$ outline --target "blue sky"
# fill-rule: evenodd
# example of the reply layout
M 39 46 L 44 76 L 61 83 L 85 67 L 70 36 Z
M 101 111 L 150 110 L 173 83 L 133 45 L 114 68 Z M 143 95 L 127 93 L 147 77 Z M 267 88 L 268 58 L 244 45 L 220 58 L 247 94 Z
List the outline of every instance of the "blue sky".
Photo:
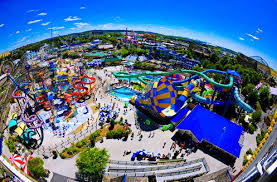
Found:
M 234 0 L 230 1 L 224 0 L 173 0 L 167 1 L 159 0 L 146 0 L 134 1 L 116 0 L 118 1 L 106 0 L 97 1 L 89 0 L 1 0 L 0 3 L 0 52 L 13 49 L 28 43 L 34 42 L 50 37 L 50 28 L 52 28 L 55 36 L 62 35 L 70 33 L 96 29 L 123 29 L 146 30 L 172 35 L 182 36 L 200 40 L 235 50 L 243 53 L 249 56 L 262 56 L 273 68 L 277 69 L 277 53 L 275 43 L 277 40 L 277 25 L 276 21 L 277 13 L 277 0 Z

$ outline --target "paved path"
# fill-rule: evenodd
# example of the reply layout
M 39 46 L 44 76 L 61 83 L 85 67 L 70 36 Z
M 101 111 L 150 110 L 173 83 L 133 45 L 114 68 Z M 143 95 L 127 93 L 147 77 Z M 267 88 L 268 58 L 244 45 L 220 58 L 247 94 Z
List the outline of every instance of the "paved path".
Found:
M 235 181 L 239 182 L 240 181 L 246 177 L 249 175 L 247 175 L 253 168 L 257 167 L 256 166 L 268 151 L 270 147 L 274 144 L 277 139 L 277 124 L 275 124 L 271 133 L 265 144 L 263 146 L 259 153 L 256 156 L 250 164 L 239 176 Z

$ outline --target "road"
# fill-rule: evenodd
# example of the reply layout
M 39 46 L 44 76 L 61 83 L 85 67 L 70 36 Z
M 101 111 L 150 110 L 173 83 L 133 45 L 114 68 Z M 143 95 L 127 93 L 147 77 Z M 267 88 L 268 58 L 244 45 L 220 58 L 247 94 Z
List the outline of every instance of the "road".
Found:
M 260 151 L 253 160 L 250 164 L 235 180 L 235 182 L 239 182 L 246 178 L 247 177 L 249 172 L 256 166 L 265 155 L 268 151 L 270 147 L 274 144 L 277 138 L 277 124 L 275 124 L 272 131 L 269 136 L 268 139 Z

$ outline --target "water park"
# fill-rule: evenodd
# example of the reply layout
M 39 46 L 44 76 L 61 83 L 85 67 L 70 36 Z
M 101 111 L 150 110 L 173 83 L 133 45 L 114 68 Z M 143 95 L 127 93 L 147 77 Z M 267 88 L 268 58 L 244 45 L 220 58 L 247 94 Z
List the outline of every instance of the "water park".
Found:
M 210 175 L 224 175 L 223 181 L 234 181 L 240 178 L 257 159 L 259 151 L 264 158 L 261 164 L 269 166 L 268 162 L 275 156 L 273 148 L 267 155 L 264 149 L 276 146 L 268 143 L 274 139 L 271 133 L 276 132 L 275 120 L 276 116 L 276 86 L 263 79 L 265 75 L 247 70 L 226 63 L 225 67 L 210 66 L 193 52 L 194 59 L 189 58 L 190 52 L 180 53 L 170 45 L 180 46 L 183 50 L 185 44 L 175 40 L 169 44 L 167 38 L 154 34 L 126 30 L 119 33 L 110 33 L 109 36 L 100 34 L 93 37 L 93 41 L 70 45 L 65 41 L 66 37 L 55 39 L 65 45 L 50 50 L 46 44 L 36 52 L 27 50 L 18 62 L 7 61 L 1 65 L 0 83 L 4 88 L 1 92 L 1 118 L 4 127 L 1 139 L 1 164 L 11 179 L 21 181 L 35 181 L 43 178 L 48 181 L 114 181 L 142 180 L 151 181 L 179 181 L 208 179 Z M 87 169 L 100 170 L 96 175 Z M 110 44 L 101 42 L 111 38 Z M 226 58 L 217 55 L 220 61 Z M 42 172 L 38 173 L 37 164 Z M 231 62 L 235 58 L 227 58 Z

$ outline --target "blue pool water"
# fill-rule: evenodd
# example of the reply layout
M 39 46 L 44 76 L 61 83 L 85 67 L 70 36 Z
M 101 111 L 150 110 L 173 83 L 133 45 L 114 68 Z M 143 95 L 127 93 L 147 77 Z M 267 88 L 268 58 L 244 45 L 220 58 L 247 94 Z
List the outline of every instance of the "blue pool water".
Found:
M 131 81 L 137 81 L 135 82 L 140 81 L 136 78 L 131 78 Z M 129 81 L 129 78 L 120 78 L 118 79 Z
M 125 101 L 129 101 L 133 95 L 136 95 L 136 92 L 126 87 L 119 87 L 121 88 L 116 88 L 110 91 L 111 93 L 111 95 L 113 95 L 119 98 L 120 100 Z

